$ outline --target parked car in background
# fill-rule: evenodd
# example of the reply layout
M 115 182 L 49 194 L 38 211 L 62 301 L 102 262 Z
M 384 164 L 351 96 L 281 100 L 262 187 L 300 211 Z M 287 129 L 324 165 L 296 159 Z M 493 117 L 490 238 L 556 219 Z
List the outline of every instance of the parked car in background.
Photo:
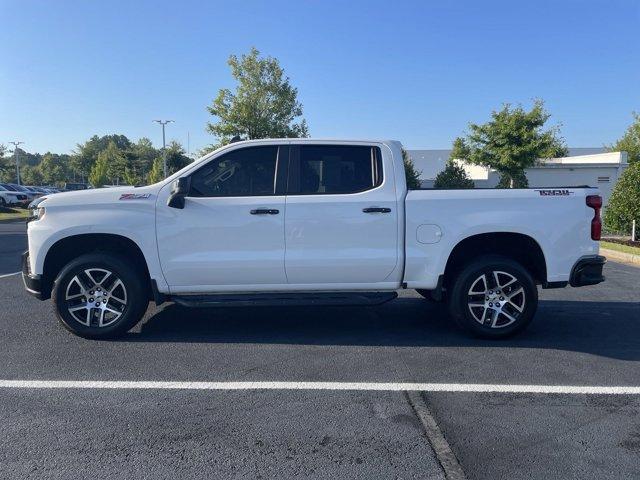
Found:
M 43 195 L 51 194 L 59 192 L 56 190 L 51 188 L 40 186 L 28 186 L 26 187 L 37 192 Z
M 45 192 L 35 187 L 31 186 L 23 186 L 27 191 L 31 192 L 37 196 L 34 198 L 38 198 L 44 195 L 46 193 Z
M 0 207 L 20 206 L 25 207 L 29 202 L 26 195 L 20 192 L 10 190 L 6 188 L 0 184 Z
M 1 183 L 0 186 L 4 187 L 7 190 L 18 193 L 26 197 L 26 201 L 24 202 L 24 206 L 26 206 L 32 201 L 36 198 L 36 194 L 18 185 L 9 183 Z
M 91 188 L 93 187 L 89 184 L 85 183 L 65 183 L 63 190 L 66 191 L 71 191 L 86 190 Z
M 9 191 L 16 192 L 18 192 L 18 189 L 15 188 L 11 185 L 13 184 L 5 183 L 0 183 L 0 186 Z
M 21 185 L 20 185 L 12 183 L 8 184 L 2 184 L 15 189 L 13 190 L 24 194 L 25 194 L 30 202 L 37 198 L 41 196 L 41 194 L 32 191 Z

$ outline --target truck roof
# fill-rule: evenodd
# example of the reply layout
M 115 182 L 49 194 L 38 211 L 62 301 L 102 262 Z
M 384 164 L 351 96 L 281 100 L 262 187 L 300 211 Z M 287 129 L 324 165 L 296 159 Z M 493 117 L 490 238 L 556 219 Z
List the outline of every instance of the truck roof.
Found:
M 232 143 L 235 145 L 246 143 L 258 143 L 281 142 L 308 143 L 320 142 L 325 143 L 329 142 L 342 143 L 401 143 L 397 140 L 387 139 L 368 139 L 340 138 L 308 137 L 306 138 L 268 138 L 260 139 L 242 140 Z

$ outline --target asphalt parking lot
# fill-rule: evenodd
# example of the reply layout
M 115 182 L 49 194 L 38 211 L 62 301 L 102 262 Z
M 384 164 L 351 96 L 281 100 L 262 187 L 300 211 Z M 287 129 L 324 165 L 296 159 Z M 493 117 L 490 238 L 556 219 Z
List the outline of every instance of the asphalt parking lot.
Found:
M 379 307 L 256 308 L 189 310 L 172 305 L 150 306 L 142 324 L 118 341 L 89 341 L 74 337 L 56 323 L 50 302 L 41 302 L 25 294 L 19 275 L 2 276 L 19 271 L 19 254 L 27 247 L 23 224 L 0 224 L 0 380 L 154 381 L 189 382 L 399 382 L 563 386 L 640 386 L 640 269 L 611 262 L 606 265 L 607 283 L 592 287 L 542 291 L 538 316 L 528 330 L 512 340 L 495 342 L 469 338 L 449 324 L 442 306 L 424 301 L 412 291 L 402 292 L 399 299 Z M 404 391 L 310 390 L 306 389 L 242 390 L 23 388 L 0 388 L 0 478 L 401 478 L 446 478 L 416 407 Z M 468 479 L 640 478 L 640 395 L 612 395 L 451 392 L 423 391 L 419 396 Z

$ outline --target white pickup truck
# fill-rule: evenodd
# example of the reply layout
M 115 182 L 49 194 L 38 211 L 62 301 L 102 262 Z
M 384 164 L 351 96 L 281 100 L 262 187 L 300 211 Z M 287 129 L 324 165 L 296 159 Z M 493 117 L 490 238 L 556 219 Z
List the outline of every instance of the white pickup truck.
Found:
M 335 141 L 304 139 L 238 141 L 209 154 L 159 183 L 144 187 L 123 187 L 63 193 L 41 199 L 33 208 L 28 227 L 29 250 L 23 256 L 23 278 L 27 291 L 41 299 L 53 298 L 58 318 L 72 333 L 89 338 L 102 338 L 124 333 L 140 321 L 152 299 L 158 304 L 168 300 L 186 306 L 319 304 L 344 305 L 374 305 L 396 298 L 398 289 L 415 289 L 427 299 L 448 301 L 452 318 L 476 335 L 498 338 L 520 332 L 532 319 L 537 308 L 538 288 L 590 285 L 604 281 L 602 271 L 605 258 L 599 255 L 601 197 L 589 186 L 542 189 L 408 190 L 399 141 Z

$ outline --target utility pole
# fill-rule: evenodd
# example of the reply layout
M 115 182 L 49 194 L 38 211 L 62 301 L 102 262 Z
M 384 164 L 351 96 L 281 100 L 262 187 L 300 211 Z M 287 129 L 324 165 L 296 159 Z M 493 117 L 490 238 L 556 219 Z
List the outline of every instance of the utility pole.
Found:
M 14 145 L 14 158 L 16 165 L 16 178 L 17 182 L 15 182 L 19 185 L 21 184 L 20 179 L 19 163 L 18 158 L 17 150 L 19 145 L 25 143 L 21 141 L 13 141 L 11 142 L 7 142 Z
M 167 178 L 168 174 L 167 169 L 166 148 L 165 129 L 165 125 L 169 123 L 174 122 L 173 120 L 152 120 L 157 123 L 158 123 L 162 126 L 163 146 L 163 160 L 164 178 Z

